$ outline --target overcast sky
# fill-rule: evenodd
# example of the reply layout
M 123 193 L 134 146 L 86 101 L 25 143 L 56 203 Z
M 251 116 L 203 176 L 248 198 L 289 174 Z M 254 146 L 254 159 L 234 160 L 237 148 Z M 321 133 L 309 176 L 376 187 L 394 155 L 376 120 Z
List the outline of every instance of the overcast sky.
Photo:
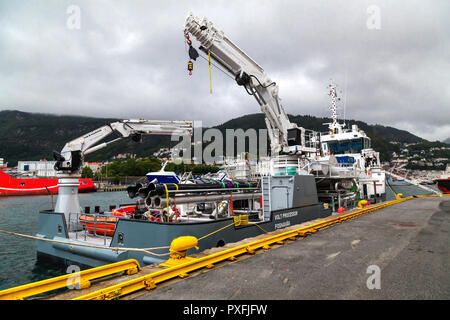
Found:
M 232 41 L 253 58 L 280 87 L 279 94 L 286 112 L 295 115 L 329 116 L 329 101 L 326 88 L 331 78 L 341 87 L 345 104 L 345 117 L 407 130 L 428 140 L 444 140 L 450 136 L 450 1 L 377 1 L 317 1 L 234 0 L 172 1 L 75 1 L 54 0 L 18 1 L 0 0 L 0 110 L 15 109 L 23 111 L 104 117 L 185 120 L 202 120 L 205 125 L 215 125 L 245 114 L 260 112 L 258 103 L 231 79 L 216 68 L 212 70 L 213 95 L 209 93 L 209 75 L 206 61 L 197 58 L 192 77 L 187 74 L 188 57 L 183 34 L 185 19 L 190 11 L 200 17 L 206 17 Z M 79 30 L 74 23 L 74 11 L 67 10 L 74 4 L 80 9 Z

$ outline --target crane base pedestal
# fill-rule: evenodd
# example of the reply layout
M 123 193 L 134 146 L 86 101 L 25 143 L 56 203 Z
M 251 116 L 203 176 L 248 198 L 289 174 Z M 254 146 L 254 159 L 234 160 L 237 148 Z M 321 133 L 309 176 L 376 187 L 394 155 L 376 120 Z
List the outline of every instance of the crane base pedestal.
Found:
M 70 230 L 73 229 L 69 224 L 69 214 L 77 214 L 81 213 L 81 209 L 79 201 L 78 191 L 79 183 L 79 178 L 60 178 L 58 185 L 59 188 L 57 200 L 54 212 L 64 213 L 68 229 Z

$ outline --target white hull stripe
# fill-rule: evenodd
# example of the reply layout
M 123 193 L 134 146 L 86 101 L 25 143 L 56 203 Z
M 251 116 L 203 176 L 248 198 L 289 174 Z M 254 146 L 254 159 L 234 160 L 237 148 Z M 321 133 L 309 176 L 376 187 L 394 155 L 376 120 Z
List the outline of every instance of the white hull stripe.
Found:
M 15 191 L 21 191 L 25 192 L 26 191 L 41 191 L 48 190 L 45 187 L 43 188 L 24 189 L 5 188 L 1 187 L 0 186 L 0 190 Z M 46 187 L 49 189 L 56 188 L 59 186 L 55 185 L 54 186 Z

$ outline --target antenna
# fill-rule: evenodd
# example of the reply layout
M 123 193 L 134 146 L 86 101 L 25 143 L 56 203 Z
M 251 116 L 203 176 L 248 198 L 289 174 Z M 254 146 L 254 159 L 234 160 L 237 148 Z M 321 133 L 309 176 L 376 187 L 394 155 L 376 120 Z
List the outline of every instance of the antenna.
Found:
M 330 83 L 328 87 L 330 91 L 329 90 L 329 95 L 331 98 L 330 109 L 332 114 L 331 115 L 332 122 L 328 124 L 329 126 L 330 131 L 332 134 L 341 132 L 343 127 L 345 126 L 345 122 L 343 125 L 338 123 L 337 105 L 337 101 L 338 101 L 342 100 L 337 96 L 337 89 L 336 91 L 337 86 L 333 83 L 332 79 L 330 79 Z
M 335 126 L 337 125 L 337 109 L 336 100 L 337 96 L 336 89 L 336 85 L 333 84 L 332 79 L 331 82 L 329 86 L 330 87 L 330 91 L 329 95 L 331 96 L 331 102 L 330 109 L 332 113 L 332 125 Z
M 344 124 L 345 126 L 346 116 L 346 106 L 347 100 L 348 84 L 348 67 L 346 68 L 345 81 L 345 85 L 344 102 Z

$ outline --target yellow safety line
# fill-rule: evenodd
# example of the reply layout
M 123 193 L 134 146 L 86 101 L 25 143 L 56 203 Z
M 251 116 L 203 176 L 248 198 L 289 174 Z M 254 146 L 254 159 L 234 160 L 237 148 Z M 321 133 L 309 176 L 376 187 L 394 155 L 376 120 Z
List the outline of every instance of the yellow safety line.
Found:
M 86 288 L 90 286 L 90 280 L 121 272 L 131 275 L 141 271 L 139 264 L 135 259 L 130 259 L 115 263 L 94 268 L 53 278 L 40 281 L 0 291 L 0 300 L 21 300 L 28 297 L 66 287 L 72 286 L 73 287 Z
M 446 196 L 450 196 L 450 194 L 442 194 L 438 195 L 437 194 L 433 195 L 421 195 L 413 196 L 418 198 L 431 197 L 437 197 Z
M 186 277 L 188 273 L 227 259 L 232 259 L 239 255 L 247 253 L 254 254 L 256 249 L 263 248 L 267 248 L 274 243 L 279 243 L 287 239 L 293 239 L 306 236 L 326 227 L 391 205 L 413 199 L 413 196 L 405 198 L 399 199 L 362 209 L 357 209 L 353 212 L 346 214 L 340 215 L 330 219 L 322 219 L 318 222 L 314 224 L 271 236 L 249 243 L 225 250 L 197 259 L 191 259 L 186 262 L 140 277 L 103 289 L 73 299 L 75 300 L 108 299 L 116 299 L 124 295 L 143 289 L 150 290 L 156 287 L 156 284 L 179 276 Z

